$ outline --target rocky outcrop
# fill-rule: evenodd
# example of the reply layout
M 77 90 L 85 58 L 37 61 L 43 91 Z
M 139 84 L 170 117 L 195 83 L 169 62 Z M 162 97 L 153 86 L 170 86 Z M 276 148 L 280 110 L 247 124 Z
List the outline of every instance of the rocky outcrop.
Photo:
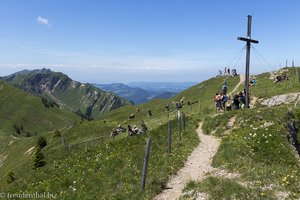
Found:
M 299 100 L 300 95 L 299 91 L 298 93 L 291 93 L 287 94 L 279 95 L 274 96 L 268 99 L 263 100 L 261 103 L 261 105 L 264 105 L 270 107 L 283 104 L 288 104 L 293 103 Z

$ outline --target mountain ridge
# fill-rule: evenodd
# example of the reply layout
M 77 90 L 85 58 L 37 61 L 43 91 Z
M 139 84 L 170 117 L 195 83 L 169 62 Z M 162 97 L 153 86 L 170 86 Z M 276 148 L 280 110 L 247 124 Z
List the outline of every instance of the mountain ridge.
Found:
M 82 83 L 73 80 L 66 75 L 60 72 L 54 72 L 49 69 L 42 68 L 44 69 L 30 70 L 23 70 L 1 78 L 11 84 L 31 94 L 38 96 L 42 96 L 50 99 L 58 103 L 60 107 L 74 112 L 78 112 L 83 113 L 84 116 L 88 118 L 95 118 L 100 117 L 104 113 L 108 112 L 116 108 L 126 105 L 130 105 L 131 103 L 115 94 L 109 92 L 105 92 L 99 89 L 88 83 Z
M 166 90 L 152 88 L 151 90 L 144 89 L 140 87 L 130 86 L 127 85 L 123 83 L 100 84 L 99 84 L 93 83 L 93 85 L 103 90 L 112 92 L 118 94 L 118 95 L 123 97 L 130 101 L 134 102 L 136 104 L 141 104 L 149 102 L 151 100 L 159 98 L 171 98 L 177 94 L 177 92 L 173 92 Z M 174 90 L 178 91 L 180 90 L 176 89 Z
M 62 194 L 62 198 L 83 199 L 88 197 L 94 199 L 100 196 L 104 198 L 140 199 L 144 198 L 151 199 L 163 189 L 161 185 L 166 185 L 166 181 L 171 174 L 176 174 L 183 165 L 191 151 L 198 143 L 195 132 L 195 128 L 199 121 L 203 122 L 202 130 L 207 134 L 213 132 L 222 139 L 220 150 L 212 160 L 213 166 L 227 169 L 231 172 L 240 172 L 245 179 L 229 179 L 235 184 L 222 183 L 218 184 L 227 189 L 234 185 L 235 191 L 247 192 L 250 197 L 262 195 L 273 195 L 277 190 L 265 192 L 262 188 L 275 182 L 286 184 L 285 180 L 292 181 L 290 185 L 278 185 L 280 191 L 286 191 L 299 197 L 299 183 L 295 182 L 295 177 L 299 180 L 299 169 L 296 165 L 294 155 L 286 136 L 287 127 L 282 122 L 286 122 L 285 115 L 288 107 L 294 107 L 294 104 L 277 106 L 271 109 L 261 105 L 259 100 L 249 109 L 245 110 L 241 109 L 221 112 L 216 115 L 212 98 L 219 89 L 225 77 L 215 77 L 196 85 L 170 99 L 157 99 L 138 106 L 125 106 L 108 113 L 102 120 L 86 121 L 62 132 L 66 146 L 65 150 L 59 140 L 49 144 L 48 148 L 43 150 L 47 164 L 43 167 L 35 171 L 30 168 L 32 164 L 28 157 L 28 162 L 18 168 L 12 169 L 18 179 L 8 185 L 0 184 L 2 191 L 31 191 L 43 190 L 47 192 L 54 191 Z M 289 80 L 275 83 L 269 73 L 256 75 L 257 85 L 250 88 L 252 96 L 261 99 L 266 99 L 275 95 L 299 91 L 300 82 L 296 78 L 295 68 L 289 70 Z M 109 137 L 110 131 L 119 125 L 139 125 L 143 120 L 149 129 L 148 133 L 131 137 L 122 132 L 113 139 Z M 147 179 L 147 189 L 143 193 L 139 193 L 140 178 L 144 156 L 145 142 L 146 138 L 151 138 L 151 151 Z M 176 103 L 183 99 L 184 104 L 180 111 L 185 112 L 186 126 L 181 135 L 177 134 L 178 125 Z M 226 82 L 230 91 L 239 84 L 239 77 L 229 77 Z M 263 182 L 255 186 L 255 190 L 239 186 L 240 181 Z M 172 139 L 172 153 L 170 158 L 167 153 L 168 137 L 168 130 L 173 130 Z M 209 185 L 207 193 L 213 194 L 215 185 Z M 235 116 L 236 120 L 229 127 L 228 122 Z M 300 117 L 300 109 L 298 104 L 296 115 Z M 236 91 L 242 91 L 244 86 L 240 85 Z M 99 141 L 99 130 L 104 139 Z M 135 118 L 129 119 L 130 114 L 135 114 Z M 171 109 L 164 109 L 167 103 Z M 188 102 L 198 102 L 189 106 Z M 90 143 L 91 138 L 95 138 L 94 143 Z M 147 115 L 150 109 L 153 116 Z M 232 193 L 224 197 L 232 197 Z M 6 170 L 0 168 L 3 174 Z M 6 161 L 5 166 L 10 163 Z M 273 171 L 274 175 L 269 176 Z M 47 134 L 50 139 L 50 133 Z
M 147 90 L 153 90 L 159 92 L 170 92 L 179 93 L 197 84 L 197 82 L 131 82 L 126 84 L 127 85 L 131 87 L 138 87 Z

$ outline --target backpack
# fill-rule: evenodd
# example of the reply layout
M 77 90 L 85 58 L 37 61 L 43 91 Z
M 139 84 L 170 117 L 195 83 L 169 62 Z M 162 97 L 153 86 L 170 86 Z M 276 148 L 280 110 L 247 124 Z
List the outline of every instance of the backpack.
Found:
M 227 102 L 228 100 L 228 96 L 226 95 L 224 95 L 222 100 L 223 102 Z

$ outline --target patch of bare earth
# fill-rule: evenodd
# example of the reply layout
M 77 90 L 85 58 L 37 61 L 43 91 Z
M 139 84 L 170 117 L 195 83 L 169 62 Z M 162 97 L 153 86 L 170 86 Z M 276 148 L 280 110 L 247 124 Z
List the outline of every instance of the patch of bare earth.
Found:
M 5 163 L 4 162 L 6 159 L 8 155 L 5 155 L 1 154 L 0 157 L 0 167 L 3 167 L 1 166 Z
M 236 116 L 234 116 L 230 118 L 227 124 L 227 128 L 229 129 L 233 128 L 234 125 L 236 120 Z
M 31 148 L 27 150 L 24 154 L 24 155 L 28 155 L 32 153 L 35 148 L 36 147 L 31 147 Z
M 284 200 L 288 198 L 290 194 L 290 192 L 285 192 L 279 191 L 281 192 L 276 192 L 275 195 L 278 200 Z
M 250 105 L 249 104 L 250 108 L 255 108 L 255 105 L 258 100 L 258 98 L 254 96 L 252 98 L 251 96 Z
M 240 86 L 245 80 L 245 76 L 243 75 L 239 75 L 240 77 L 240 81 L 239 82 L 235 87 L 229 94 L 230 96 L 234 95 L 234 94 Z

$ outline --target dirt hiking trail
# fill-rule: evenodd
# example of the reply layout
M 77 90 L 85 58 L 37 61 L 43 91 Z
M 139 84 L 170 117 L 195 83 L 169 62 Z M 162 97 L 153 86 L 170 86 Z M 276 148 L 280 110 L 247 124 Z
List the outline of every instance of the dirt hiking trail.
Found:
M 245 81 L 245 75 L 239 75 L 240 77 L 240 81 L 235 87 L 229 94 L 230 95 L 234 95 L 234 94 L 242 83 Z
M 165 189 L 157 196 L 153 199 L 159 200 L 163 199 L 164 200 L 178 199 L 180 197 L 181 193 L 185 186 L 188 181 L 193 180 L 198 181 L 203 179 L 207 173 L 214 173 L 215 168 L 211 167 L 212 159 L 216 153 L 219 147 L 220 143 L 220 139 L 210 135 L 204 135 L 202 131 L 202 123 L 200 123 L 198 128 L 196 129 L 200 142 L 201 140 L 200 144 L 196 147 L 188 158 L 183 167 L 179 170 L 177 174 L 173 175 L 169 180 L 167 184 Z
M 172 200 L 179 199 L 185 186 L 188 182 L 192 180 L 196 181 L 200 181 L 204 179 L 207 174 L 214 174 L 217 176 L 232 178 L 240 175 L 237 174 L 229 173 L 225 170 L 216 169 L 211 166 L 212 160 L 214 156 L 217 152 L 220 145 L 221 140 L 215 136 L 203 134 L 202 127 L 202 123 L 200 123 L 196 131 L 200 141 L 199 145 L 195 148 L 191 154 L 187 159 L 183 167 L 176 174 L 171 177 L 166 185 L 166 188 L 162 190 L 162 192 L 153 199 L 158 200 Z M 229 94 L 232 95 L 245 80 L 245 76 L 240 74 L 240 81 L 235 87 Z M 234 116 L 230 121 L 230 124 L 232 127 L 235 121 L 235 117 Z

